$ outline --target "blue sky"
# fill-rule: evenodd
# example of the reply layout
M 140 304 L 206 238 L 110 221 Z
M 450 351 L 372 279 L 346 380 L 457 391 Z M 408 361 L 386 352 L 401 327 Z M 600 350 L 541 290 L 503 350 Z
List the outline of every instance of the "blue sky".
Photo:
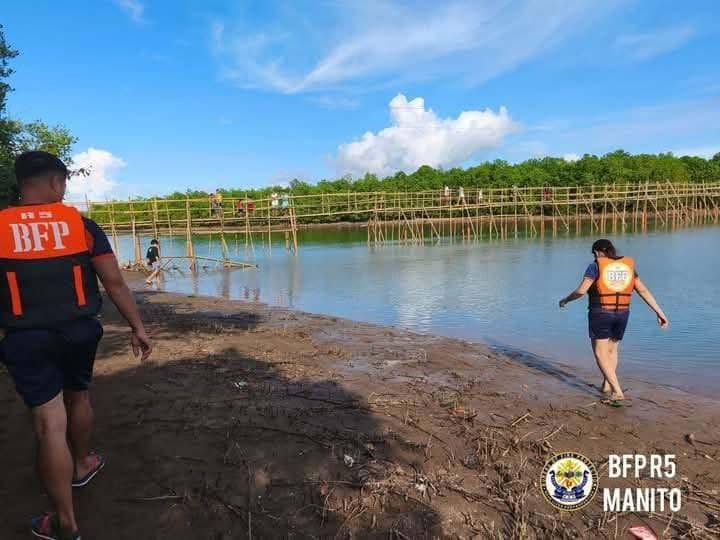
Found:
M 38 0 L 5 4 L 0 19 L 9 42 L 22 53 L 14 62 L 9 114 L 25 120 L 41 119 L 67 126 L 78 138 L 76 162 L 93 166 L 93 175 L 75 186 L 72 194 L 94 197 L 162 194 L 175 189 L 262 186 L 298 177 L 310 180 L 371 171 L 383 174 L 416 168 L 420 164 L 448 167 L 499 158 L 515 161 L 542 155 L 574 156 L 623 148 L 633 152 L 673 152 L 706 155 L 720 151 L 720 5 L 715 1 L 614 0 L 436 1 L 327 0 L 265 1 L 100 0 L 96 2 Z

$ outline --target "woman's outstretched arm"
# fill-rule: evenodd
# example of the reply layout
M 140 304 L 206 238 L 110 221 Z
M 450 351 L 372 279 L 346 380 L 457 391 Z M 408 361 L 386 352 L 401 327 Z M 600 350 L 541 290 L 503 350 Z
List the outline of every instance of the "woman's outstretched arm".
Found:
M 665 328 L 669 325 L 669 320 L 659 305 L 650 291 L 641 280 L 638 276 L 635 280 L 635 290 L 646 303 L 655 313 L 661 328 Z
M 593 279 L 588 277 L 584 277 L 582 281 L 578 287 L 566 297 L 560 300 L 559 304 L 560 308 L 564 308 L 566 304 L 570 302 L 578 299 L 584 296 L 588 291 L 592 285 L 594 281 Z

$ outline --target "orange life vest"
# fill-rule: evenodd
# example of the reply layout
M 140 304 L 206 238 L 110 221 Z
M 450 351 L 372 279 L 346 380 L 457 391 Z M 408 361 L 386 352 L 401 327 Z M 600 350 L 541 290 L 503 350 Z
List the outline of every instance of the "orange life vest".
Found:
M 615 258 L 605 257 L 598 257 L 596 261 L 598 266 L 598 277 L 589 292 L 589 302 L 590 308 L 598 308 L 618 311 L 629 309 L 635 282 L 635 265 L 633 259 L 629 257 L 619 257 Z
M 0 212 L 0 325 L 4 328 L 46 328 L 82 317 L 97 315 L 101 306 L 101 299 L 96 274 L 91 263 L 90 249 L 82 216 L 76 209 L 59 203 L 52 204 L 12 207 Z

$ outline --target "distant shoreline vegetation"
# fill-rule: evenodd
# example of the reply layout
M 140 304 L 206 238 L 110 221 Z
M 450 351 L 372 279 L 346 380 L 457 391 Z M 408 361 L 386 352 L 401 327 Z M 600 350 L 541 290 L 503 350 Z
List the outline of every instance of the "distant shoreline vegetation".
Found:
M 382 178 L 369 173 L 359 178 L 345 177 L 333 180 L 322 180 L 314 184 L 296 179 L 283 186 L 279 185 L 249 189 L 219 187 L 223 196 L 229 198 L 247 197 L 257 199 L 267 198 L 273 192 L 288 192 L 294 195 L 318 195 L 324 193 L 357 192 L 392 192 L 442 190 L 446 185 L 452 189 L 465 188 L 491 188 L 543 186 L 581 186 L 597 184 L 654 183 L 666 182 L 681 183 L 720 182 L 720 152 L 710 159 L 692 156 L 677 157 L 672 154 L 631 154 L 619 149 L 600 157 L 588 154 L 575 161 L 568 161 L 562 158 L 549 157 L 527 160 L 513 165 L 500 159 L 464 169 L 456 168 L 444 170 L 423 166 L 410 175 L 402 172 Z M 211 193 L 195 190 L 167 194 L 164 199 L 209 197 Z

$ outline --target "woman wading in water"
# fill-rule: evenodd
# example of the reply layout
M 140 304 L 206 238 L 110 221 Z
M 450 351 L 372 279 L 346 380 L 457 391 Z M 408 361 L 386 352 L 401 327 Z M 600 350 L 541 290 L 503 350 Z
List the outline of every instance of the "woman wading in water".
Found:
M 570 302 L 589 294 L 589 335 L 597 363 L 604 377 L 602 391 L 609 396 L 604 403 L 614 406 L 621 406 L 624 395 L 616 373 L 618 362 L 619 343 L 623 338 L 628 321 L 632 294 L 635 290 L 656 314 L 659 325 L 664 329 L 668 327 L 668 319 L 651 293 L 639 278 L 632 258 L 618 255 L 614 246 L 609 240 L 603 239 L 595 241 L 591 249 L 596 260 L 587 267 L 582 281 L 578 288 L 558 303 L 562 309 Z

